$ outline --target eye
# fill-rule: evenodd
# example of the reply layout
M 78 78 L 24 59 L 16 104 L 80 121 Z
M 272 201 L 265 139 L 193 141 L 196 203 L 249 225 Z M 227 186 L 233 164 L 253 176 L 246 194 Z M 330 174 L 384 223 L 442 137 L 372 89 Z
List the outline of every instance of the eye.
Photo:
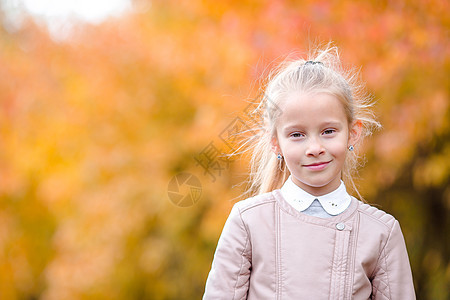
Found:
M 295 138 L 299 138 L 304 137 L 304 134 L 297 132 L 293 132 L 295 133 L 292 133 L 288 136 Z
M 336 131 L 337 130 L 333 129 L 329 128 L 331 129 L 327 129 L 323 131 L 324 136 L 325 135 L 329 135 L 335 133 Z

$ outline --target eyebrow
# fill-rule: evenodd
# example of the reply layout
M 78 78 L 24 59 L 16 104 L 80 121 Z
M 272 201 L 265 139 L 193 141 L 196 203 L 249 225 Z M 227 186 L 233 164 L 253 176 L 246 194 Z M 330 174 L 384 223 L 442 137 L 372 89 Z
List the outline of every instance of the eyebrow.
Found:
M 333 121 L 328 121 L 330 122 L 325 122 L 321 125 L 324 127 L 329 127 L 327 126 L 336 127 L 340 127 L 338 128 L 342 127 L 342 123 L 341 122 Z
M 320 127 L 333 127 L 340 128 L 342 127 L 342 123 L 337 121 L 328 121 L 320 124 Z M 301 129 L 305 127 L 301 124 L 291 124 L 293 125 L 289 125 L 281 129 L 284 131 L 287 131 Z

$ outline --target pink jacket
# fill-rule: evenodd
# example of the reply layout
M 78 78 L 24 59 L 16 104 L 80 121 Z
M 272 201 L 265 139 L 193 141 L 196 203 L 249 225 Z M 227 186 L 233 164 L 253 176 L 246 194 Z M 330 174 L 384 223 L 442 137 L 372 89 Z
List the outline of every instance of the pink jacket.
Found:
M 415 299 L 415 295 L 409 261 L 403 236 L 398 221 L 388 214 L 353 198 L 349 207 L 340 215 L 325 219 L 314 217 L 298 212 L 286 202 L 278 189 L 270 193 L 261 195 L 236 203 L 233 208 L 225 225 L 217 246 L 211 270 L 208 277 L 203 299 L 308 299 L 402 299 Z

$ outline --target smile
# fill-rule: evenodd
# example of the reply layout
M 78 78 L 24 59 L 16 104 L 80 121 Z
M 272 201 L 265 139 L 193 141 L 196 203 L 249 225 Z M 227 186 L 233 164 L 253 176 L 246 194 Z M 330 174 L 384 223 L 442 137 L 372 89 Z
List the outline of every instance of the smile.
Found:
M 314 171 L 318 171 L 322 170 L 328 166 L 328 164 L 332 161 L 327 161 L 329 162 L 323 162 L 315 163 L 306 165 L 302 165 L 305 167 L 309 169 Z

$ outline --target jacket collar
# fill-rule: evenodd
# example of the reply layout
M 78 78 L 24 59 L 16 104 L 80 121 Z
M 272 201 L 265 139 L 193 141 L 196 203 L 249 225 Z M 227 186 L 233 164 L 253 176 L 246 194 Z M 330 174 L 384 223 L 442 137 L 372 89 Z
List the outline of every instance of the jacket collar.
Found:
M 282 195 L 286 200 L 289 204 L 299 211 L 303 211 L 310 207 L 314 200 L 318 200 L 324 209 L 327 213 L 333 216 L 340 214 L 346 210 L 349 206 L 351 202 L 351 196 L 347 192 L 344 184 L 342 180 L 340 185 L 337 189 L 333 191 L 328 194 L 320 196 L 314 196 L 305 191 L 296 185 L 292 180 L 291 175 L 280 190 Z

